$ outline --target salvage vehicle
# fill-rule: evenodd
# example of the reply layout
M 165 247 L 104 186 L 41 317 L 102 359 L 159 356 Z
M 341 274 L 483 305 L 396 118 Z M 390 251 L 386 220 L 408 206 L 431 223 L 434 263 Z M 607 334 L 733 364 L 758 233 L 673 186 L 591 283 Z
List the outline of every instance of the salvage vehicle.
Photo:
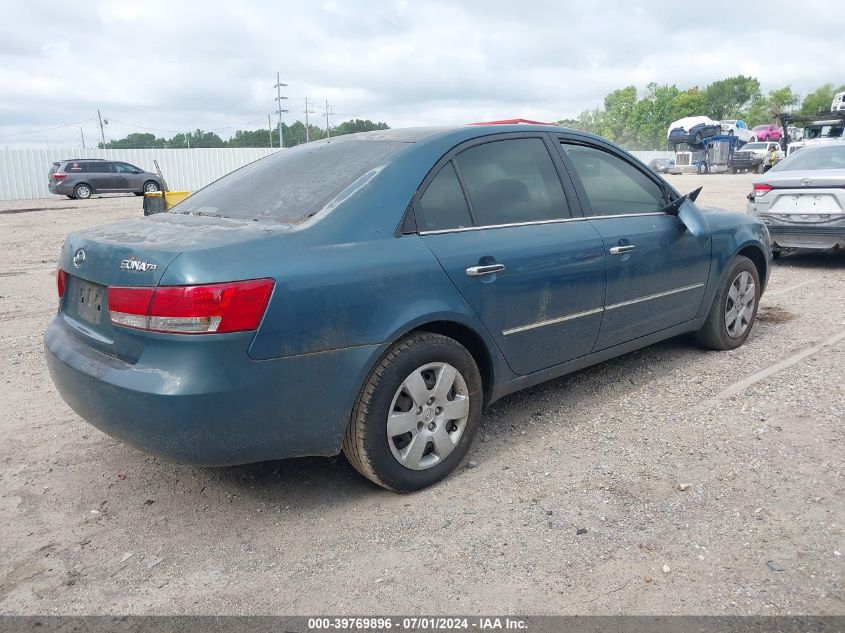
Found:
M 146 452 L 183 463 L 220 466 L 299 456 L 344 454 L 360 474 L 393 491 L 414 491 L 439 481 L 461 463 L 480 424 L 483 407 L 513 392 L 690 331 L 709 349 L 736 349 L 748 338 L 770 270 L 771 254 L 766 226 L 748 215 L 697 207 L 694 193 L 683 196 L 632 155 L 595 135 L 547 125 L 473 125 L 460 127 L 377 131 L 316 141 L 261 159 L 214 182 L 166 212 L 83 230 L 67 236 L 57 263 L 58 312 L 43 336 L 48 369 L 62 397 L 81 417 L 108 434 Z
M 737 137 L 743 144 L 757 140 L 755 136 L 748 128 L 745 122 L 741 120 L 720 120 L 721 133 Z
M 801 140 L 789 143 L 787 150 L 787 156 L 801 149 L 822 145 L 845 143 L 845 136 L 842 135 L 845 131 L 845 113 L 841 113 L 837 118 L 813 121 L 805 125 L 802 132 Z
M 845 112 L 845 92 L 839 92 L 834 95 L 831 106 L 831 112 Z
M 764 141 L 777 141 L 781 139 L 782 133 L 782 129 L 774 124 L 764 124 L 753 127 L 751 132 L 755 135 L 753 140 L 761 142 Z
M 50 192 L 56 195 L 64 195 L 72 199 L 87 199 L 97 193 L 134 193 L 139 196 L 149 192 L 162 191 L 164 187 L 161 177 L 157 174 L 147 171 L 125 162 L 100 159 L 70 159 L 53 163 L 48 174 L 48 187 Z
M 784 155 L 778 142 L 756 142 L 746 144 L 731 154 L 728 160 L 728 167 L 731 173 L 744 172 L 757 172 L 762 173 L 767 165 L 768 157 L 773 149 L 777 152 L 778 160 L 782 159 Z
M 693 116 L 677 120 L 670 125 L 668 135 L 668 141 L 670 149 L 674 150 L 679 144 L 686 144 L 692 146 L 699 146 L 703 139 L 720 134 L 722 130 L 721 124 L 705 116 Z
M 836 144 L 809 148 L 788 157 L 762 176 L 755 178 L 752 191 L 748 197 L 748 213 L 764 222 L 770 231 L 772 251 L 777 254 L 790 249 L 820 249 L 845 248 L 845 144 Z
M 668 158 L 656 158 L 649 161 L 649 166 L 655 171 L 659 173 L 669 173 L 669 171 L 675 164 L 675 160 Z

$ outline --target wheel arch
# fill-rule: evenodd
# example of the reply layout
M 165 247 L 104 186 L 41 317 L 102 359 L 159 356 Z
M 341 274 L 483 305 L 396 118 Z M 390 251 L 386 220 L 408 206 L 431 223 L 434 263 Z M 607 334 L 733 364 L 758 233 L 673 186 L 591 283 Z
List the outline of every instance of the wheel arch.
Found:
M 448 320 L 437 320 L 417 325 L 405 335 L 420 331 L 432 332 L 453 339 L 467 349 L 475 361 L 481 375 L 484 394 L 485 405 L 489 402 L 495 379 L 495 372 L 493 360 L 487 343 L 481 335 L 470 327 L 460 322 Z
M 758 246 L 753 244 L 748 244 L 741 248 L 735 255 L 746 257 L 751 260 L 757 270 L 762 287 L 765 288 L 768 280 L 768 266 L 766 256 L 762 249 Z

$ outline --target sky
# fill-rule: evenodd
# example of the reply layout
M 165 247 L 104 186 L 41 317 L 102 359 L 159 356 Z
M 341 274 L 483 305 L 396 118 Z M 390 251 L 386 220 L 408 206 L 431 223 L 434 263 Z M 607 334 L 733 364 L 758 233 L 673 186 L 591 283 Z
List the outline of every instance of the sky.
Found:
M 313 99 L 314 123 L 325 126 L 326 100 L 335 114 L 333 124 L 354 117 L 386 122 L 392 127 L 451 124 L 515 117 L 547 121 L 559 120 L 600 105 L 606 93 L 633 83 L 643 93 L 648 82 L 676 84 L 683 89 L 738 74 L 757 76 L 765 90 L 788 85 L 803 95 L 824 83 L 845 84 L 845 11 L 831 11 L 831 0 L 802 0 L 799 15 L 794 2 L 685 2 L 490 0 L 439 1 L 333 0 L 294 3 L 267 0 L 103 2 L 80 0 L 57 2 L 0 0 L 0 147 L 45 146 L 81 147 L 80 126 L 89 147 L 99 139 L 98 107 L 109 122 L 104 128 L 107 140 L 147 130 L 164 137 L 201 127 L 227 138 L 234 130 L 267 127 L 267 115 L 275 110 L 276 72 L 287 85 L 284 121 L 304 120 L 305 98 Z

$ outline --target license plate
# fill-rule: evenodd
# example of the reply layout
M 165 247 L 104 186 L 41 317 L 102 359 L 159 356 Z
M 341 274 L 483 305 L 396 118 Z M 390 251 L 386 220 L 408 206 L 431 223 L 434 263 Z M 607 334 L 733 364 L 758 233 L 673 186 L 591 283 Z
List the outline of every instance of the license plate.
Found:
M 101 286 L 85 281 L 80 281 L 76 298 L 77 304 L 77 314 L 83 320 L 93 325 L 99 325 L 101 321 L 103 310 L 103 300 L 105 297 L 105 288 Z

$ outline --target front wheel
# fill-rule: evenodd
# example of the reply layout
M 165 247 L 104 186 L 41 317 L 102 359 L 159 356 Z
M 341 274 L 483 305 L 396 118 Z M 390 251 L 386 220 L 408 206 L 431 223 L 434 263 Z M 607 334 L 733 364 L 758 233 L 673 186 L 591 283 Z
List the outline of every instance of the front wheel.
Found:
M 160 185 L 154 181 L 148 181 L 144 184 L 143 191 L 144 193 L 155 192 L 160 191 Z
M 472 355 L 454 339 L 428 332 L 418 332 L 392 345 L 369 375 L 356 402 L 343 443 L 343 452 L 357 471 L 380 486 L 399 492 L 418 490 L 439 481 L 455 469 L 467 452 L 480 422 L 483 396 L 480 373 Z
M 704 325 L 697 334 L 698 341 L 706 347 L 716 350 L 729 350 L 737 348 L 743 344 L 749 335 L 755 320 L 761 291 L 761 286 L 757 269 L 751 260 L 743 256 L 736 256 L 727 268 Z

